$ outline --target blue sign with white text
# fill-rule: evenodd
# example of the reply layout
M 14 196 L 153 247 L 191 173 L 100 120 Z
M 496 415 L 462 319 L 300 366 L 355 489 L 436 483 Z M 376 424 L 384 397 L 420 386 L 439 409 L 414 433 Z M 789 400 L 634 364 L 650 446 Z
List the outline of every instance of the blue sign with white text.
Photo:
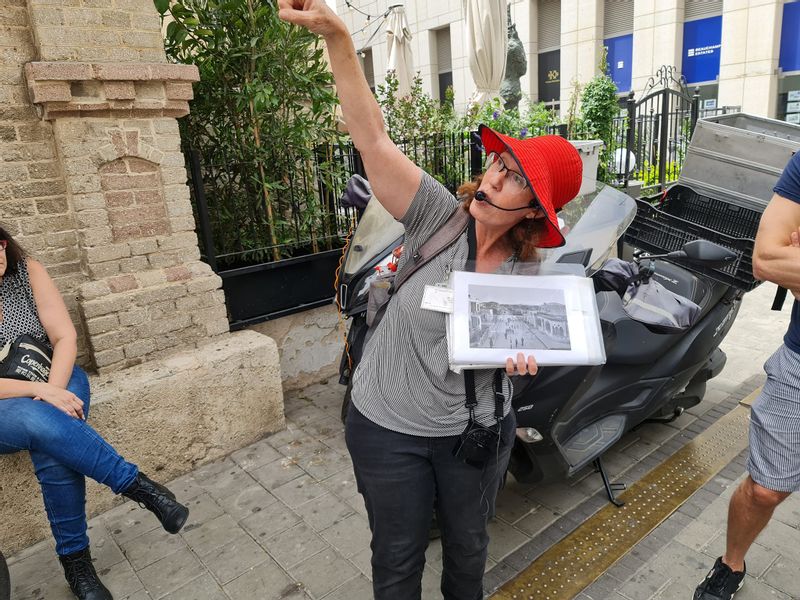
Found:
M 783 72 L 787 72 L 800 71 L 800 1 L 785 3 L 783 11 L 783 19 L 781 39 L 779 65 Z
M 632 58 L 633 38 L 632 34 L 606 39 L 604 43 L 607 50 L 608 70 L 608 74 L 614 82 L 617 87 L 618 92 L 627 92 L 631 90 L 632 72 Z
M 688 84 L 715 81 L 719 75 L 720 61 L 722 15 L 713 17 L 685 22 L 684 27 L 683 55 L 682 72 Z

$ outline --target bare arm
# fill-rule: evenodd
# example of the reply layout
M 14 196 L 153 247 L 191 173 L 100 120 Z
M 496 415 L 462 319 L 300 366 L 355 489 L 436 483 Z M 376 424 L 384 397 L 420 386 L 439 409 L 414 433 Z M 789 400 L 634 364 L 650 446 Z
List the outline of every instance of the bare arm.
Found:
M 779 195 L 775 194 L 763 213 L 756 238 L 753 256 L 753 274 L 759 280 L 772 282 L 792 290 L 800 290 L 800 248 L 792 244 L 792 234 L 798 231 L 800 224 L 800 204 Z
M 53 357 L 50 375 L 48 383 L 63 389 L 67 387 L 72 371 L 77 353 L 77 337 L 75 329 L 61 295 L 57 287 L 44 268 L 39 262 L 28 259 L 28 267 L 31 286 L 39 317 L 53 347 Z
M 323 36 L 327 45 L 332 68 L 343 113 L 349 131 L 355 145 L 360 151 L 371 186 L 375 195 L 390 214 L 399 219 L 405 214 L 421 182 L 421 170 L 399 150 L 386 133 L 380 108 L 370 90 L 359 64 L 353 43 L 344 23 L 322 0 L 279 0 L 280 18 Z

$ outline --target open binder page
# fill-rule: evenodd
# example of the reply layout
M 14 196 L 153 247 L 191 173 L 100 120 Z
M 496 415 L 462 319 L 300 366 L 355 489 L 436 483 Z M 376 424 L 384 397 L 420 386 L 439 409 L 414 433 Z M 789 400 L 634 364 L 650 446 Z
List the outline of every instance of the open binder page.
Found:
M 448 317 L 448 345 L 451 368 L 457 372 L 464 368 L 491 368 L 504 366 L 507 358 L 516 356 L 518 352 L 534 356 L 539 365 L 596 365 L 605 363 L 605 352 L 592 280 L 585 277 L 571 275 L 539 276 L 502 275 L 458 271 L 451 273 L 450 281 L 453 292 L 453 312 Z

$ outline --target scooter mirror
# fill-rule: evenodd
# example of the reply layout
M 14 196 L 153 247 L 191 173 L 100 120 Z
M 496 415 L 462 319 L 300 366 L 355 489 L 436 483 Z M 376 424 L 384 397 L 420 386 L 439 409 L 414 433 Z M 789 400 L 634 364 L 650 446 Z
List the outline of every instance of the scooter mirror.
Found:
M 722 267 L 736 260 L 737 254 L 730 250 L 707 240 L 699 239 L 688 242 L 683 245 L 682 250 L 689 261 L 701 262 L 706 265 L 716 267 Z

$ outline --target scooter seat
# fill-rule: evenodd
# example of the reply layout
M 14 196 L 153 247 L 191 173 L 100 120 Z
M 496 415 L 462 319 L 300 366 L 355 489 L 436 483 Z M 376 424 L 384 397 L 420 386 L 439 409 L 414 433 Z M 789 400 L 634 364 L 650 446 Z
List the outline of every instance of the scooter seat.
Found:
M 624 311 L 621 298 L 615 291 L 603 291 L 596 294 L 599 316 L 603 326 L 606 348 L 607 363 L 624 364 L 649 364 L 657 360 L 667 352 L 680 338 L 681 334 L 654 333 L 643 324 L 634 320 Z
M 673 293 L 682 296 L 691 300 L 696 304 L 703 308 L 702 304 L 709 297 L 708 290 L 708 284 L 693 273 L 672 263 L 665 261 L 656 261 L 656 268 L 653 278 Z

